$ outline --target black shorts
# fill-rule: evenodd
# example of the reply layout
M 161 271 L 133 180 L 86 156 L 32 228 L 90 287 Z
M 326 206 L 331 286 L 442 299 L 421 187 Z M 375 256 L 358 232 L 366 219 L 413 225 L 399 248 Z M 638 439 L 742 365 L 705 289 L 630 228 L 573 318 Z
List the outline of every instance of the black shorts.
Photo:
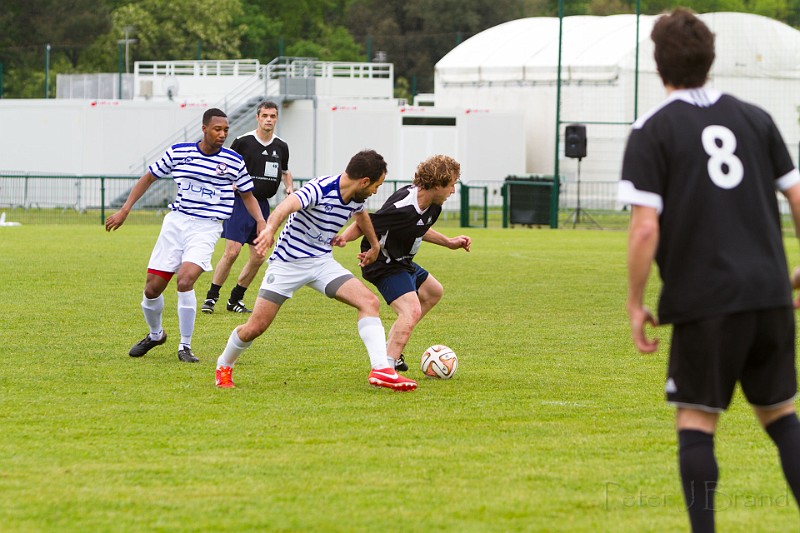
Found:
M 736 313 L 682 324 L 674 324 L 666 385 L 666 396 L 668 403 L 680 407 L 692 408 L 712 412 L 724 411 L 729 405 L 737 382 L 741 384 L 743 392 L 749 403 L 756 407 L 773 408 L 794 400 L 797 390 L 797 380 L 795 362 L 795 325 L 793 309 L 788 307 Z
M 248 211 L 241 197 L 237 195 L 235 198 L 231 217 L 223 222 L 222 238 L 243 244 L 247 243 L 252 244 L 257 235 L 256 229 L 257 224 Z M 257 201 L 261 209 L 264 219 L 268 218 L 270 211 L 269 200 Z
M 375 281 L 374 284 L 385 300 L 387 304 L 391 304 L 396 299 L 405 294 L 412 292 L 417 292 L 421 286 L 429 276 L 429 272 L 417 264 L 412 262 L 415 269 L 413 273 L 405 271 L 388 274 Z

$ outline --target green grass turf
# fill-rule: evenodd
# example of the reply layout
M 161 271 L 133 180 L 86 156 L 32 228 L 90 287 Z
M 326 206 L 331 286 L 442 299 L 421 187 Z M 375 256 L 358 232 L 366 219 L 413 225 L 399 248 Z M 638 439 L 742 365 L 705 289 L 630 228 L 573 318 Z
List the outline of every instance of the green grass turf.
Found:
M 126 351 L 147 332 L 139 305 L 146 266 L 159 226 L 129 225 L 110 235 L 95 225 L 0 227 L 0 354 L 0 531 L 456 531 L 461 532 L 560 531 L 664 532 L 689 530 L 678 482 L 673 414 L 662 398 L 669 329 L 657 331 L 663 342 L 657 354 L 645 357 L 633 351 L 625 311 L 625 232 L 531 229 L 470 229 L 472 254 L 425 245 L 417 259 L 445 285 L 445 298 L 416 330 L 405 353 L 421 386 L 414 393 L 396 393 L 367 385 L 368 359 L 357 333 L 355 311 L 306 288 L 285 304 L 273 327 L 244 354 L 234 373 L 237 389 L 219 391 L 213 384 L 214 362 L 241 316 L 222 311 L 210 316 L 198 313 L 193 347 L 202 362 L 193 366 L 176 360 L 178 333 L 174 284 L 166 291 L 165 326 L 171 340 L 141 359 L 130 359 Z M 732 410 L 723 417 L 716 446 L 721 472 L 718 523 L 720 531 L 789 531 L 797 528 L 797 509 L 786 489 L 775 451 L 738 393 Z M 436 342 L 450 345 L 460 357 L 459 372 L 450 382 L 423 378 L 417 366 L 423 349 Z M 355 270 L 356 244 L 335 252 L 343 265 Z M 196 286 L 199 305 L 211 280 L 205 273 Z M 394 317 L 384 303 L 381 311 L 387 331 Z M 654 306 L 658 284 L 653 281 L 647 299 Z M 453 236 L 463 230 L 444 226 L 441 231 Z M 251 288 L 245 299 L 251 305 L 256 292 Z

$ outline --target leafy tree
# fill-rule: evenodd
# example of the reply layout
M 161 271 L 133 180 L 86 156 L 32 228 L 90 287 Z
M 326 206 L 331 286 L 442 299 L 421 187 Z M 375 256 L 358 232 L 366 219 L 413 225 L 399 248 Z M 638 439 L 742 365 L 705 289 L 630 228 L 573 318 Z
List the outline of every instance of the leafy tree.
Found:
M 389 62 L 394 62 L 397 74 L 411 80 L 411 92 L 430 92 L 433 87 L 433 71 L 436 62 L 455 46 L 465 39 L 486 28 L 524 16 L 523 0 L 440 0 L 434 3 L 427 0 L 354 0 L 348 11 L 348 28 L 363 42 L 365 47 L 387 52 Z
M 238 22 L 244 27 L 240 51 L 242 57 L 253 58 L 266 62 L 280 55 L 314 57 L 323 60 L 359 61 L 364 59 L 360 47 L 342 24 L 347 0 L 274 0 L 268 3 L 263 0 L 243 0 L 243 14 Z
M 353 39 L 346 29 L 342 27 L 337 27 L 331 30 L 326 30 L 316 42 L 303 39 L 296 42 L 287 47 L 287 56 L 312 57 L 325 61 L 350 61 L 357 62 L 364 61 L 364 56 L 359 45 Z
M 54 78 L 50 86 L 50 97 L 55 93 L 55 72 L 67 72 L 76 70 L 86 49 L 96 34 L 106 31 L 110 24 L 108 9 L 93 0 L 4 0 L 0 16 L 0 57 L 4 70 L 4 92 L 6 96 L 40 98 L 44 96 L 45 60 L 45 46 L 50 43 L 50 70 L 48 74 Z
M 127 28 L 129 38 L 138 39 L 130 48 L 132 60 L 155 61 L 203 59 L 223 59 L 239 57 L 239 44 L 244 28 L 236 24 L 242 14 L 240 0 L 172 0 L 166 5 L 160 0 L 143 0 L 117 8 L 112 14 L 112 26 L 109 32 L 99 37 L 92 45 L 93 56 L 90 67 L 112 72 L 117 70 L 118 54 L 118 41 L 125 37 Z

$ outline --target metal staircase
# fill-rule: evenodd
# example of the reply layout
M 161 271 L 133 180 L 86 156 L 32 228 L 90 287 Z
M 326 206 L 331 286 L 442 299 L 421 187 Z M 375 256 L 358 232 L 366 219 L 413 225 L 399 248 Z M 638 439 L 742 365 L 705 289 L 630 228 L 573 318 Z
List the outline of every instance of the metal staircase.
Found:
M 282 56 L 274 59 L 264 66 L 253 60 L 227 61 L 183 61 L 137 65 L 136 72 L 143 77 L 163 75 L 165 79 L 174 80 L 183 75 L 223 76 L 246 70 L 249 79 L 209 107 L 216 107 L 223 110 L 229 117 L 230 132 L 235 133 L 249 131 L 258 103 L 265 99 L 271 99 L 279 102 L 315 98 L 320 95 L 349 98 L 392 98 L 394 78 L 393 64 L 384 63 L 322 62 L 315 58 Z M 151 163 L 161 156 L 167 147 L 178 142 L 195 142 L 201 139 L 199 121 L 195 118 L 161 141 L 129 166 L 131 174 L 144 174 Z M 163 187 L 158 182 L 150 188 Z

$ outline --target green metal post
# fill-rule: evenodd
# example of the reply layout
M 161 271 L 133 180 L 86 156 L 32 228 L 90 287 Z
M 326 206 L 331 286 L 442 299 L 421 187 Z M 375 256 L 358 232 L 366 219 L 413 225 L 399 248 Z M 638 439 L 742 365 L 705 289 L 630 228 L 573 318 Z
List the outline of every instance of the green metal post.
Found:
M 639 78 L 639 41 L 640 19 L 640 0 L 637 0 L 636 5 L 636 36 L 635 59 L 635 66 L 634 81 L 635 85 L 634 90 L 634 114 L 633 121 L 638 117 L 638 100 Z
M 279 42 L 279 57 L 284 57 L 285 55 L 285 46 L 284 37 L 280 35 Z
M 101 201 L 100 220 L 101 226 L 105 220 L 105 177 L 100 177 L 101 185 Z
M 483 227 L 486 228 L 488 227 L 488 187 L 484 187 L 483 190 L 484 218 L 484 222 Z
M 365 50 L 366 48 L 366 58 L 367 62 L 372 62 L 372 51 L 373 39 L 371 35 L 366 36 Z
M 461 183 L 460 192 L 460 227 L 469 227 L 469 187 L 465 184 Z
M 555 176 L 553 182 L 551 191 L 550 204 L 551 222 L 550 227 L 557 230 L 558 224 L 558 212 L 559 202 L 560 184 L 560 180 L 558 176 Z
M 49 79 L 50 59 L 50 55 L 51 45 L 48 43 L 45 48 L 45 67 L 44 96 L 45 99 L 49 98 Z
M 560 132 L 561 122 L 560 118 L 561 100 L 561 79 L 562 57 L 563 22 L 564 10 L 564 0 L 559 0 L 559 27 L 558 50 L 557 73 L 556 113 L 555 149 L 554 176 L 555 183 L 559 183 L 560 165 L 559 157 L 560 141 Z M 558 227 L 558 212 L 556 204 L 556 209 L 551 209 L 551 216 L 550 227 L 554 229 Z
M 508 228 L 508 183 L 504 183 L 501 187 L 502 207 L 502 228 Z

